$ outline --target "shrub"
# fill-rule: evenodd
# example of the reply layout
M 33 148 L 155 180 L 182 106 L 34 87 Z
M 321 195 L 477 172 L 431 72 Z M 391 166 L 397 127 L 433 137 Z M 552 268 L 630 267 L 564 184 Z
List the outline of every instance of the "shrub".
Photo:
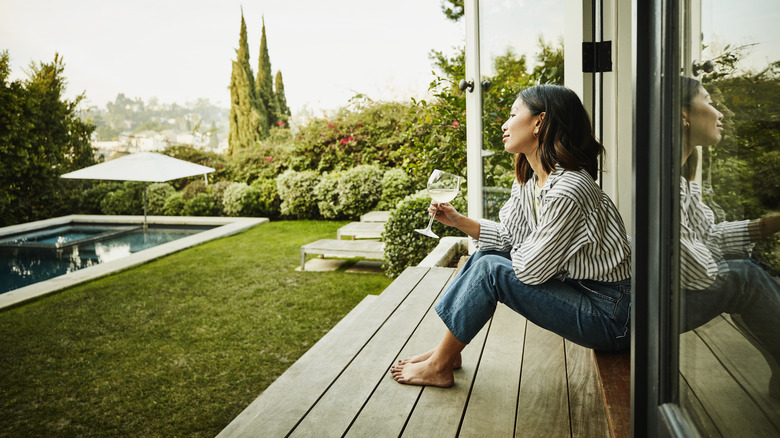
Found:
M 381 183 L 382 189 L 382 194 L 381 199 L 377 207 L 380 210 L 391 210 L 395 208 L 396 204 L 402 200 L 407 196 L 414 193 L 414 181 L 406 172 L 399 168 L 395 168 L 387 171 L 383 175 Z
M 280 212 L 281 200 L 279 196 L 275 179 L 263 178 L 255 181 L 251 184 L 250 199 L 251 206 L 250 210 L 257 216 L 261 216 L 274 217 L 279 216 Z
M 122 183 L 99 183 L 88 189 L 83 191 L 79 201 L 79 211 L 83 214 L 102 214 L 101 204 L 104 198 L 110 193 L 122 188 Z
M 148 186 L 146 191 L 147 205 L 147 212 L 151 215 L 161 215 L 165 214 L 165 205 L 166 201 L 175 191 L 172 185 L 165 183 L 155 183 Z
M 198 179 L 188 183 L 181 192 L 185 200 L 189 200 L 193 198 L 198 194 L 207 192 L 207 188 L 205 183 L 203 179 Z
M 107 194 L 100 203 L 102 213 L 108 215 L 143 215 L 143 195 L 144 183 L 128 181 L 122 184 L 122 188 Z
M 234 182 L 229 185 L 224 192 L 222 202 L 223 210 L 227 215 L 236 217 L 245 215 L 244 211 L 245 209 L 246 199 L 251 189 L 249 185 L 245 183 Z
M 360 165 L 346 171 L 338 181 L 338 193 L 339 207 L 342 214 L 346 217 L 356 218 L 360 215 L 368 212 L 375 207 L 380 200 L 382 192 L 382 181 L 383 171 L 378 166 L 372 165 Z
M 384 256 L 385 260 L 385 271 L 388 276 L 395 277 L 408 267 L 417 265 L 435 248 L 439 240 L 424 236 L 413 230 L 426 227 L 430 218 L 426 211 L 431 201 L 427 191 L 423 190 L 403 199 L 391 213 L 383 234 L 383 240 L 385 244 Z M 460 236 L 461 232 L 455 228 L 446 226 L 434 220 L 432 230 L 440 237 L 455 235 Z M 466 214 L 465 193 L 461 193 L 452 203 L 461 213 Z
M 182 213 L 186 216 L 213 216 L 217 214 L 219 210 L 216 203 L 211 195 L 207 193 L 197 193 L 194 197 L 186 201 Z
M 321 176 L 319 182 L 315 188 L 315 195 L 318 200 L 318 206 L 320 215 L 326 219 L 335 219 L 341 216 L 341 209 L 339 205 L 338 192 L 338 174 L 334 173 L 329 173 Z
M 178 216 L 182 214 L 186 202 L 183 197 L 181 192 L 175 192 L 166 199 L 163 210 L 164 210 L 165 215 L 172 216 Z
M 217 214 L 221 215 L 223 212 L 223 198 L 225 190 L 233 183 L 229 181 L 217 181 L 207 187 L 207 193 L 211 194 L 217 206 L 218 210 Z
M 314 193 L 315 188 L 319 180 L 319 175 L 313 171 L 308 171 L 298 172 L 289 170 L 286 171 L 276 179 L 279 196 L 282 201 L 280 209 L 282 215 L 298 218 L 316 218 L 318 211 L 317 199 Z

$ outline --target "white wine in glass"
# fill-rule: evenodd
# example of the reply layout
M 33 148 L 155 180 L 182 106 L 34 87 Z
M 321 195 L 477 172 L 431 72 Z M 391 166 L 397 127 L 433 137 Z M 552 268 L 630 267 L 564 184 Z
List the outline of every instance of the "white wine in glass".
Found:
M 455 198 L 459 190 L 460 182 L 460 177 L 440 170 L 434 170 L 430 176 L 427 185 L 428 192 L 432 199 L 436 204 L 449 202 Z M 432 224 L 435 216 L 431 216 L 428 226 L 424 229 L 415 229 L 415 231 L 424 235 L 434 238 L 440 238 L 432 230 Z

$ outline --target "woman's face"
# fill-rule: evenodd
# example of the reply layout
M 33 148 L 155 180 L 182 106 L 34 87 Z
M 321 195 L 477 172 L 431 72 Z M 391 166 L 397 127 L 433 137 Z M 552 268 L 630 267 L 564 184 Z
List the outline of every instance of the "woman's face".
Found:
M 712 105 L 712 101 L 710 95 L 703 87 L 699 87 L 699 92 L 693 100 L 689 108 L 683 108 L 683 120 L 689 124 L 685 130 L 685 141 L 689 147 L 698 146 L 708 146 L 716 144 L 721 140 L 723 129 L 722 119 L 723 115 Z
M 534 134 L 534 130 L 540 126 L 544 113 L 534 116 L 530 112 L 521 99 L 517 99 L 511 108 L 509 117 L 506 122 L 502 125 L 504 147 L 506 151 L 515 154 L 521 153 L 527 156 L 537 150 L 539 145 L 538 136 Z

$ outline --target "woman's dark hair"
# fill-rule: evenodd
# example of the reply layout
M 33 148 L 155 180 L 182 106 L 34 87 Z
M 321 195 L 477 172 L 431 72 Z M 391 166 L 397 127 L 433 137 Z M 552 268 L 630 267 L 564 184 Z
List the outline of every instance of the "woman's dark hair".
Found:
M 585 169 L 595 180 L 598 174 L 598 157 L 605 152 L 602 144 L 595 139 L 589 117 L 578 96 L 571 90 L 562 86 L 546 84 L 532 87 L 519 92 L 518 96 L 533 116 L 545 113 L 539 129 L 539 158 L 546 172 L 552 172 L 557 164 L 567 170 Z M 515 161 L 515 171 L 518 182 L 525 183 L 532 177 L 533 171 L 524 154 L 517 154 Z
M 696 98 L 701 91 L 702 85 L 698 80 L 693 78 L 682 76 L 681 78 L 680 91 L 680 101 L 682 108 L 690 109 L 694 99 Z M 685 163 L 682 164 L 681 171 L 681 175 L 688 180 L 694 180 L 698 164 L 698 151 L 694 149 L 689 155 Z

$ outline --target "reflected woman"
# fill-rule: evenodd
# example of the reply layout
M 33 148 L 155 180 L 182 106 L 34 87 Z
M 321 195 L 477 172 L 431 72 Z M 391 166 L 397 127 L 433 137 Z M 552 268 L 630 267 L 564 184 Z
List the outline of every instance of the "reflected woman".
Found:
M 780 214 L 759 219 L 715 223 L 713 211 L 703 203 L 700 185 L 694 180 L 698 158 L 697 146 L 711 146 L 720 142 L 723 133 L 722 114 L 714 107 L 710 95 L 696 79 L 682 77 L 683 156 L 680 201 L 680 282 L 684 292 L 683 327 L 685 331 L 698 327 L 724 312 L 729 314 L 740 330 L 763 354 L 772 369 L 769 391 L 773 397 L 780 398 L 780 332 L 778 325 L 780 314 L 780 284 L 749 258 L 754 243 L 780 230 Z

